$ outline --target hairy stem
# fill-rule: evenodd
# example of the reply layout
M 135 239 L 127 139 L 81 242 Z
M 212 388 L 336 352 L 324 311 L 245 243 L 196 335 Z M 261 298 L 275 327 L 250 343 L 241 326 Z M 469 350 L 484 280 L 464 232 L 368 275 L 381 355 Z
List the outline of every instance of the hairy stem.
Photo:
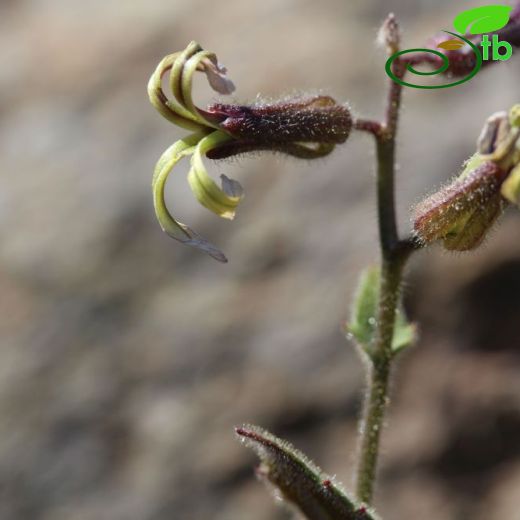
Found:
M 398 234 L 395 213 L 394 178 L 395 150 L 395 138 L 384 133 L 382 137 L 376 138 L 377 158 L 377 209 L 381 252 L 383 260 L 390 259 L 398 241 Z
M 379 233 L 382 263 L 379 301 L 377 315 L 377 326 L 374 347 L 368 366 L 368 388 L 360 430 L 360 449 L 357 479 L 357 498 L 363 502 L 370 504 L 373 495 L 379 450 L 381 431 L 383 427 L 386 408 L 389 400 L 388 395 L 389 380 L 393 355 L 392 344 L 396 311 L 399 300 L 399 290 L 403 270 L 406 260 L 414 248 L 411 240 L 399 241 L 395 211 L 395 192 L 394 187 L 395 165 L 395 145 L 402 87 L 390 79 L 385 120 L 381 125 L 382 132 L 371 132 L 375 137 L 377 152 L 377 198 Z M 404 76 L 405 66 L 396 59 L 394 71 L 399 78 Z M 366 130 L 376 127 L 364 124 L 359 129 Z
M 375 136 L 376 137 L 382 133 L 384 128 L 383 124 L 378 121 L 370 120 L 359 118 L 355 118 L 353 122 L 353 127 L 355 130 L 367 132 Z
M 399 287 L 405 259 L 400 260 L 384 260 L 381 275 L 380 298 L 377 321 L 376 347 L 368 365 L 368 391 L 365 399 L 364 410 L 360 430 L 360 449 L 356 491 L 358 499 L 367 504 L 371 503 L 374 488 L 379 450 L 381 431 L 383 427 L 386 408 L 389 400 L 388 395 L 388 387 L 393 353 L 391 347 L 394 329 L 395 313 L 399 297 Z

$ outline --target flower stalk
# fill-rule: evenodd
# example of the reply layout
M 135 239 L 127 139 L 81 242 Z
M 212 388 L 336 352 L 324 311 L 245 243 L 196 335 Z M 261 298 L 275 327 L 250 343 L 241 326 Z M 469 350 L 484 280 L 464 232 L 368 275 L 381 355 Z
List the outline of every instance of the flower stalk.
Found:
M 370 504 L 372 500 L 378 460 L 380 439 L 388 401 L 388 390 L 392 361 L 396 353 L 392 348 L 403 268 L 411 250 L 399 241 L 395 209 L 395 150 L 402 91 L 402 85 L 389 79 L 385 118 L 383 122 L 365 122 L 357 128 L 370 132 L 375 140 L 377 156 L 377 204 L 380 248 L 381 252 L 381 269 L 379 299 L 377 303 L 375 339 L 367 365 L 367 392 L 359 430 L 360 434 L 359 456 L 356 483 L 356 496 L 362 503 Z M 395 17 L 391 14 L 384 23 L 379 36 L 385 42 L 388 53 L 395 53 L 399 47 L 399 30 Z M 393 62 L 394 74 L 402 79 L 406 71 L 404 62 L 398 59 Z

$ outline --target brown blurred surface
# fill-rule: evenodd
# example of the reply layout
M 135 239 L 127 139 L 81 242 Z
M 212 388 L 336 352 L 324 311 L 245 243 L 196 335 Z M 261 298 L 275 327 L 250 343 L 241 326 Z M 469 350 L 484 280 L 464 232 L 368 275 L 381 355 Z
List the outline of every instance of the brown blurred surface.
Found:
M 179 216 L 220 246 L 232 261 L 224 266 L 165 237 L 154 220 L 149 184 L 153 165 L 164 149 L 184 133 L 168 124 L 149 105 L 144 87 L 161 56 L 183 48 L 193 38 L 219 55 L 237 86 L 236 100 L 252 100 L 259 91 L 267 95 L 318 89 L 350 102 L 356 112 L 377 116 L 382 111 L 384 54 L 373 46 L 378 25 L 390 9 L 402 20 L 405 48 L 417 45 L 474 2 L 383 0 L 198 1 L 4 0 L 0 2 L 0 229 L 1 347 L 0 354 L 0 520 L 272 520 L 292 517 L 274 503 L 253 477 L 254 458 L 233 439 L 233 426 L 245 422 L 260 424 L 297 445 L 326 470 L 350 487 L 363 376 L 361 365 L 340 331 L 360 269 L 377 258 L 373 181 L 374 155 L 369 138 L 354 136 L 327 159 L 314 164 L 265 155 L 217 164 L 213 169 L 241 179 L 248 194 L 234 223 L 219 221 L 193 200 L 182 170 L 172 175 L 168 195 Z M 401 360 L 385 437 L 376 505 L 384 520 L 518 520 L 520 476 L 520 214 L 510 210 L 487 243 L 474 255 L 446 255 L 437 250 L 419 255 L 412 265 L 406 289 L 407 309 L 421 325 L 421 342 Z M 428 190 L 453 175 L 472 150 L 485 117 L 518 101 L 519 58 L 484 72 L 462 88 L 433 91 L 406 90 L 399 150 L 398 199 L 402 229 L 408 226 L 408 207 Z

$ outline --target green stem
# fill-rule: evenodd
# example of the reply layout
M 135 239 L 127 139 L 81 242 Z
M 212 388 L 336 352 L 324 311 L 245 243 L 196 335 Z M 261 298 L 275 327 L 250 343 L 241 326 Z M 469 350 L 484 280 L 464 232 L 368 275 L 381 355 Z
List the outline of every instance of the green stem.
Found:
M 398 236 L 395 212 L 394 181 L 395 147 L 395 136 L 385 136 L 376 138 L 377 157 L 377 197 L 378 215 L 379 235 L 382 258 L 385 259 L 389 258 L 398 240 Z
M 364 410 L 360 431 L 361 441 L 357 481 L 357 496 L 360 501 L 370 504 L 372 499 L 376 474 L 381 432 L 383 427 L 386 408 L 388 403 L 388 389 L 393 353 L 391 347 L 394 330 L 395 314 L 399 297 L 399 290 L 404 260 L 394 260 L 383 261 L 381 275 L 380 300 L 377 321 L 377 332 L 374 351 L 368 366 L 368 391 L 365 399 Z
M 370 504 L 372 500 L 377 467 L 381 432 L 383 428 L 386 409 L 389 400 L 388 391 L 393 356 L 392 347 L 396 311 L 399 300 L 399 291 L 404 265 L 412 250 L 409 241 L 399 241 L 395 210 L 395 191 L 394 187 L 395 167 L 395 143 L 402 89 L 401 85 L 390 80 L 385 120 L 380 126 L 380 131 L 371 131 L 376 141 L 378 166 L 377 171 L 377 198 L 379 234 L 382 262 L 376 334 L 368 370 L 368 388 L 360 430 L 360 449 L 357 479 L 357 496 L 360 501 Z M 404 76 L 405 70 L 403 64 L 396 60 L 394 72 L 399 76 Z M 364 125 L 365 128 L 378 128 Z

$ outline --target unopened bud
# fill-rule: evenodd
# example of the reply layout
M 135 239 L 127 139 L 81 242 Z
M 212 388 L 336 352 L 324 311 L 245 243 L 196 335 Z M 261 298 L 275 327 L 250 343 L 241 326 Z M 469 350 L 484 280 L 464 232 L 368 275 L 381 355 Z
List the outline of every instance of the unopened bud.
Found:
M 414 212 L 414 229 L 418 238 L 425 243 L 442 240 L 445 249 L 461 251 L 472 249 L 480 244 L 495 221 L 501 213 L 506 200 L 520 206 L 520 104 L 516 104 L 507 112 L 497 112 L 488 118 L 478 140 L 476 153 L 466 162 L 464 170 L 454 181 L 416 206 Z
M 377 40 L 379 44 L 385 47 L 388 54 L 391 55 L 399 51 L 400 41 L 400 30 L 394 14 L 390 13 L 383 23 L 378 33 Z
M 504 173 L 494 162 L 486 162 L 480 166 L 459 178 L 416 206 L 414 212 L 414 230 L 418 238 L 426 244 L 441 239 L 445 248 L 451 250 L 463 251 L 475 248 L 480 244 L 495 220 L 500 214 L 502 208 L 500 188 Z
M 209 106 L 206 115 L 218 123 L 219 127 L 237 140 L 245 140 L 262 144 L 266 149 L 270 143 L 274 148 L 281 143 L 302 142 L 325 143 L 337 144 L 342 143 L 348 138 L 352 127 L 352 119 L 349 108 L 344 105 L 337 104 L 333 98 L 323 95 L 271 103 L 259 103 L 248 106 L 242 105 L 217 103 Z

